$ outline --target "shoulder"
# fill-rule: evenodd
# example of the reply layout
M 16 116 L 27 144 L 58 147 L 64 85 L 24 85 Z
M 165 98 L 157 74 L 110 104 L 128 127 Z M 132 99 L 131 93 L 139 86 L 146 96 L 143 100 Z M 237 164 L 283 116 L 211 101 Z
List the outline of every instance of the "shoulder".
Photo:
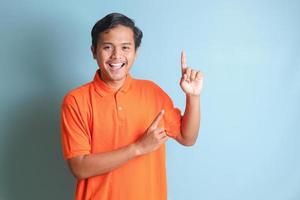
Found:
M 159 101 L 169 101 L 170 99 L 169 95 L 157 84 L 154 82 L 150 80 L 134 79 L 134 83 L 132 84 L 135 91 L 136 92 L 138 92 L 151 99 L 154 98 Z
M 92 82 L 90 82 L 73 89 L 72 89 L 66 93 L 63 100 L 63 104 L 72 104 L 70 105 L 76 104 L 85 100 L 88 98 L 90 89 L 92 85 Z
M 135 88 L 139 88 L 144 90 L 145 88 L 148 92 L 149 90 L 151 91 L 160 92 L 164 92 L 162 88 L 157 84 L 154 82 L 150 80 L 137 79 L 133 79 L 133 87 Z

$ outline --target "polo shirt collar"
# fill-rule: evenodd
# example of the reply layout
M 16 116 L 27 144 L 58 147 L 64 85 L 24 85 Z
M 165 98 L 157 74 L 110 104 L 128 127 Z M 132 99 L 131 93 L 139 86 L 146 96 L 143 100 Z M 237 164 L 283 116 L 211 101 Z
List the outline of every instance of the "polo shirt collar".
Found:
M 102 97 L 110 94 L 114 94 L 116 91 L 104 82 L 100 77 L 100 75 L 101 71 L 98 69 L 95 74 L 94 78 L 93 83 L 95 87 L 95 89 Z M 132 79 L 132 77 L 128 74 L 123 85 L 119 90 L 118 92 L 122 92 L 126 93 L 130 88 L 131 83 Z

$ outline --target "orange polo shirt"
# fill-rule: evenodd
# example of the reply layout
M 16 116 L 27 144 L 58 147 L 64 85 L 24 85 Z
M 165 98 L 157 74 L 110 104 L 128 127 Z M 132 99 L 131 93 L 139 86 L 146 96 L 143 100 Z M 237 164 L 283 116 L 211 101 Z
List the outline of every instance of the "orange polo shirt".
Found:
M 169 96 L 159 87 L 151 81 L 133 79 L 130 75 L 128 75 L 123 86 L 116 92 L 115 92 L 101 80 L 98 69 L 93 81 L 71 91 L 65 97 L 62 106 L 62 123 L 61 130 L 63 151 L 65 159 L 69 159 L 76 156 L 111 151 L 126 146 L 135 142 L 143 135 L 161 109 L 165 110 L 164 118 L 161 122 L 160 126 L 165 128 L 168 135 L 175 138 L 180 131 L 181 117 L 179 109 L 175 108 Z M 77 181 L 76 194 L 76 200 L 89 200 L 93 199 L 100 200 L 167 200 L 167 191 L 165 161 L 165 144 L 158 149 L 148 154 L 132 159 L 118 168 L 102 175 L 97 176 Z

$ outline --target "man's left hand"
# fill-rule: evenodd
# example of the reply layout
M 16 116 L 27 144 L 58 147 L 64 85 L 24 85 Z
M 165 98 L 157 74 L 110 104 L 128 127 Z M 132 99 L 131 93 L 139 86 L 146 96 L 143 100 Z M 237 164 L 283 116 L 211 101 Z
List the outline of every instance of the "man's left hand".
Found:
M 202 90 L 203 84 L 203 73 L 199 71 L 193 69 L 187 66 L 186 60 L 186 56 L 184 52 L 182 52 L 181 55 L 181 64 L 182 76 L 180 81 L 180 85 L 182 89 L 185 93 L 187 95 L 195 96 L 199 96 Z

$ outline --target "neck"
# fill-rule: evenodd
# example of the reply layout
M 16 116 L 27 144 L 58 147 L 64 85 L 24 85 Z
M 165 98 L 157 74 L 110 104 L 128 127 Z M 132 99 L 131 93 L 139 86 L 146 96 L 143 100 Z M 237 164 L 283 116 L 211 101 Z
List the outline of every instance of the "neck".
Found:
M 100 77 L 102 80 L 103 81 L 110 87 L 115 91 L 117 91 L 124 85 L 126 78 L 120 80 L 112 81 L 106 79 L 102 74 L 103 73 L 100 73 Z

